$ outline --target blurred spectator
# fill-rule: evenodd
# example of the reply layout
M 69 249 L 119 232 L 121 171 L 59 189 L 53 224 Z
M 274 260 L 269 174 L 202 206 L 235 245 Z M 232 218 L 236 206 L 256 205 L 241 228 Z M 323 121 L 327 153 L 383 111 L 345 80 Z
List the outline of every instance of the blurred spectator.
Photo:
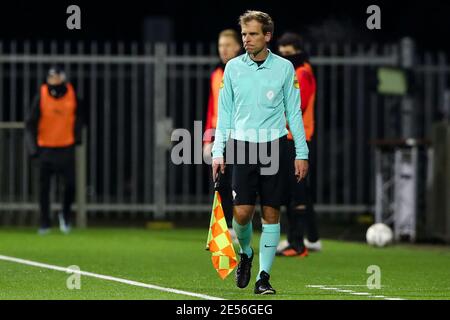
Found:
M 212 73 L 210 79 L 210 90 L 205 128 L 205 135 L 203 139 L 203 151 L 205 159 L 210 159 L 213 142 L 213 130 L 216 128 L 218 112 L 218 97 L 226 63 L 240 53 L 241 47 L 240 37 L 236 30 L 231 29 L 227 29 L 220 32 L 218 39 L 218 49 L 221 62 L 220 62 Z M 233 214 L 232 201 L 231 178 L 231 170 L 227 170 L 220 178 L 219 190 L 222 200 L 222 204 L 227 222 L 228 226 L 231 226 Z M 234 230 L 230 227 L 230 232 L 234 238 Z
M 64 183 L 64 193 L 62 205 L 62 211 L 58 214 L 60 229 L 62 233 L 69 233 L 71 228 L 71 208 L 75 195 L 75 145 L 81 144 L 82 124 L 82 113 L 72 84 L 67 82 L 65 73 L 60 67 L 51 67 L 48 72 L 46 83 L 42 84 L 39 93 L 35 99 L 26 122 L 26 129 L 27 145 L 30 156 L 38 159 L 39 169 L 39 200 L 41 217 L 40 222 L 39 234 L 46 234 L 50 232 L 51 224 L 50 209 L 50 199 L 51 179 L 54 174 L 62 176 Z
M 294 143 L 290 131 L 288 135 L 289 155 L 286 165 L 290 169 L 289 176 L 289 191 L 286 195 L 286 200 L 288 223 L 287 241 L 281 242 L 277 249 L 277 255 L 286 256 L 308 256 L 308 249 L 315 251 L 321 250 L 321 244 L 319 237 L 312 197 L 310 185 L 310 175 L 298 183 L 295 174 L 292 162 L 295 157 L 295 152 Z M 298 34 L 292 33 L 284 33 L 278 41 L 278 50 L 281 55 L 292 62 L 294 66 L 300 89 L 302 116 L 308 148 L 311 150 L 311 141 L 314 134 L 314 107 L 316 91 L 316 82 L 311 65 L 309 63 L 308 56 L 303 47 L 303 43 L 301 38 Z M 305 227 L 307 232 L 307 240 L 304 241 Z M 310 158 L 310 169 L 312 163 Z

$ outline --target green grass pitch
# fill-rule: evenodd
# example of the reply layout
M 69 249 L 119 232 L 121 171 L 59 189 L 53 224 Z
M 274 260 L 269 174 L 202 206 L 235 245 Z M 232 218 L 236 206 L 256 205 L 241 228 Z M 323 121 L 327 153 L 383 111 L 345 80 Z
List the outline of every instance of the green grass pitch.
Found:
M 160 230 L 99 228 L 82 230 L 75 230 L 71 235 L 62 235 L 55 229 L 48 236 L 38 236 L 35 229 L 1 228 L 0 233 L 0 255 L 24 259 L 64 267 L 76 265 L 84 271 L 226 299 L 296 299 L 371 299 L 384 299 L 375 297 L 410 299 L 450 299 L 450 248 L 441 246 L 396 245 L 385 248 L 373 248 L 363 243 L 323 240 L 324 251 L 311 254 L 305 258 L 276 258 L 271 275 L 271 283 L 278 292 L 275 296 L 257 296 L 253 294 L 254 279 L 258 270 L 258 259 L 254 260 L 251 283 L 244 289 L 237 288 L 234 283 L 234 273 L 222 282 L 211 264 L 210 253 L 204 250 L 207 233 L 207 229 L 186 229 Z M 69 274 L 62 272 L 0 260 L 0 299 L 197 299 L 193 297 L 84 276 L 81 276 L 81 290 L 69 290 L 65 284 Z M 365 286 L 370 275 L 366 272 L 369 265 L 378 265 L 381 271 L 381 289 L 369 289 Z M 257 232 L 251 242 L 258 253 L 259 235 Z M 310 287 L 318 284 L 325 287 Z

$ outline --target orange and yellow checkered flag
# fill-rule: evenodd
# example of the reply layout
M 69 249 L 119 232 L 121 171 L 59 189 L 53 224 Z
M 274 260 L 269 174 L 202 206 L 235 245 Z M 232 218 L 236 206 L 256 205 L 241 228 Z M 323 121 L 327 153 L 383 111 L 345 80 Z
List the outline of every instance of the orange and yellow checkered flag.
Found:
M 208 236 L 206 245 L 206 249 L 212 252 L 212 263 L 221 278 L 224 279 L 233 271 L 237 264 L 237 260 L 230 233 L 228 229 L 223 210 L 221 198 L 219 192 L 215 191 L 212 211 Z

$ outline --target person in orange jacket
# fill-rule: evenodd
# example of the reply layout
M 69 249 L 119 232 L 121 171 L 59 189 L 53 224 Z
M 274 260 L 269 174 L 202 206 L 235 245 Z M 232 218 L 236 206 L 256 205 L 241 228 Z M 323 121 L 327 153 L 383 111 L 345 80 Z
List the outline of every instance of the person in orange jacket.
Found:
M 309 177 L 297 183 L 297 181 L 291 164 L 293 159 L 288 159 L 287 166 L 291 169 L 289 173 L 289 190 L 286 201 L 288 221 L 287 241 L 282 241 L 277 249 L 277 255 L 282 256 L 298 256 L 303 257 L 308 255 L 308 249 L 315 251 L 321 250 L 321 243 L 319 237 L 313 204 Z M 316 92 L 316 80 L 311 66 L 309 63 L 307 54 L 304 50 L 301 37 L 297 34 L 288 32 L 282 35 L 278 40 L 278 50 L 281 56 L 289 60 L 293 63 L 300 89 L 301 101 L 301 108 L 306 140 L 310 149 L 314 133 L 314 108 Z M 291 158 L 295 156 L 292 136 L 289 131 L 288 137 L 290 146 L 289 151 Z M 304 240 L 305 228 L 307 232 L 307 239 Z
M 43 235 L 49 233 L 51 228 L 50 203 L 51 177 L 55 174 L 62 175 L 64 183 L 64 193 L 62 207 L 62 212 L 58 214 L 60 229 L 63 233 L 69 233 L 71 225 L 71 208 L 75 195 L 75 145 L 81 144 L 82 114 L 75 91 L 71 83 L 67 82 L 65 72 L 60 67 L 51 67 L 48 72 L 46 82 L 41 85 L 39 93 L 36 97 L 26 122 L 26 135 L 28 152 L 32 158 L 37 158 L 39 166 L 39 200 L 41 216 L 39 234 Z
M 212 73 L 210 79 L 210 92 L 208 102 L 207 113 L 205 127 L 205 133 L 203 139 L 203 149 L 204 159 L 211 159 L 211 152 L 214 140 L 214 132 L 216 128 L 218 113 L 218 97 L 226 63 L 240 53 L 242 48 L 239 34 L 234 29 L 227 29 L 220 32 L 218 38 L 218 51 L 221 62 L 216 67 Z M 233 208 L 231 182 L 231 170 L 228 170 L 220 177 L 219 190 L 222 200 L 222 205 L 227 223 L 234 239 L 234 232 L 231 226 L 233 215 Z

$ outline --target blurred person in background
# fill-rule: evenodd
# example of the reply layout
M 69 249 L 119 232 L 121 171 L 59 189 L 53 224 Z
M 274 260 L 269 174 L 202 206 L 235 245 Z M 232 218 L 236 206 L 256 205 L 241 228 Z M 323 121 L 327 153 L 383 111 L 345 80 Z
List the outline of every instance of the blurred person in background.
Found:
M 51 179 L 54 174 L 62 176 L 64 183 L 64 192 L 62 204 L 62 211 L 58 215 L 60 230 L 64 233 L 69 233 L 71 228 L 71 208 L 75 195 L 75 146 L 81 143 L 82 126 L 83 122 L 81 108 L 78 103 L 75 91 L 71 83 L 67 82 L 66 75 L 62 68 L 56 66 L 49 69 L 45 83 L 41 85 L 39 94 L 35 98 L 26 122 L 27 149 L 31 157 L 38 159 L 39 175 L 39 188 L 40 226 L 38 233 L 42 235 L 49 233 L 51 227 L 50 202 Z
M 287 241 L 281 241 L 277 249 L 277 255 L 282 256 L 295 257 L 304 257 L 308 255 L 308 249 L 312 251 L 320 251 L 322 247 L 320 242 L 318 230 L 312 198 L 312 194 L 310 184 L 310 175 L 298 183 L 295 174 L 292 162 L 295 157 L 294 143 L 291 132 L 288 133 L 288 155 L 286 165 L 289 169 L 289 181 L 286 201 L 288 222 Z M 314 133 L 314 108 L 316 92 L 316 80 L 311 66 L 308 60 L 308 56 L 304 49 L 301 36 L 295 33 L 288 32 L 282 35 L 277 41 L 279 54 L 293 63 L 299 84 L 300 89 L 302 117 L 307 143 L 310 150 L 311 148 L 311 143 Z M 304 240 L 305 228 L 308 237 Z M 310 167 L 312 162 L 310 158 Z
M 210 87 L 205 128 L 205 134 L 203 138 L 203 157 L 211 162 L 211 152 L 214 140 L 214 130 L 216 129 L 218 113 L 218 107 L 220 87 L 223 77 L 225 66 L 228 61 L 240 54 L 242 48 L 240 40 L 240 35 L 234 29 L 225 29 L 219 33 L 218 40 L 218 51 L 221 62 L 215 68 L 210 77 Z M 233 215 L 233 208 L 231 182 L 231 169 L 222 175 L 218 187 L 222 200 L 222 205 L 227 223 L 229 227 L 230 233 L 236 243 L 236 236 L 234 230 L 231 228 Z

